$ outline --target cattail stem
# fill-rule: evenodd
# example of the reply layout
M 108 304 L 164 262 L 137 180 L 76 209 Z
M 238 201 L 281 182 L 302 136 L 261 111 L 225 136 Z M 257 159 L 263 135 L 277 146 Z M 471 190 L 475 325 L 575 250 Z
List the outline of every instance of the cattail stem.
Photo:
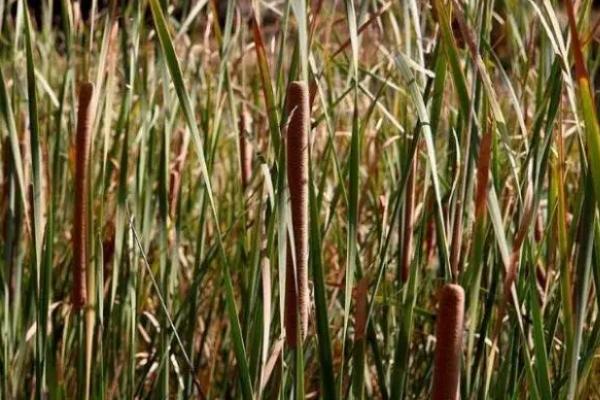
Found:
M 244 106 L 241 112 L 239 122 L 239 140 L 240 162 L 241 172 L 242 188 L 246 189 L 251 180 L 252 168 L 252 146 L 247 137 L 250 130 L 250 116 L 246 107 Z
M 308 327 L 309 302 L 308 281 L 308 141 L 309 117 L 309 93 L 307 85 L 303 82 L 292 82 L 288 88 L 286 107 L 289 118 L 289 124 L 287 130 L 287 176 L 290 195 L 293 232 L 293 247 L 288 245 L 286 275 L 285 323 L 287 342 L 290 347 L 295 347 L 297 343 L 298 316 L 300 320 L 300 330 L 303 339 L 306 335 Z
M 404 215 L 403 238 L 401 258 L 401 278 L 404 283 L 408 282 L 410 262 L 411 262 L 414 222 L 415 192 L 416 187 L 415 182 L 415 178 L 418 159 L 417 155 L 415 155 L 409 169 L 407 180 Z
M 88 217 L 88 202 L 87 193 L 88 181 L 89 149 L 91 137 L 91 129 L 93 120 L 91 108 L 94 87 L 92 83 L 87 82 L 80 85 L 78 100 L 78 116 L 75 143 L 75 154 L 76 158 L 75 169 L 75 204 L 74 221 L 72 242 L 74 255 L 72 300 L 75 311 L 79 311 L 87 301 L 86 280 L 86 275 L 88 259 L 88 228 L 89 224 Z
M 439 295 L 439 305 L 436 324 L 436 342 L 432 400 L 455 400 L 459 399 L 460 371 L 464 310 L 464 291 L 461 286 L 454 284 L 446 284 L 441 289 Z

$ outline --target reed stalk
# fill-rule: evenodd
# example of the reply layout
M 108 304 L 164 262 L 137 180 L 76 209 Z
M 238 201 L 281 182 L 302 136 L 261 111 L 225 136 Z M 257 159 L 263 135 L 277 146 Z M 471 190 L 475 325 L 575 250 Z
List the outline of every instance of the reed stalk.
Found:
M 248 139 L 248 137 L 250 130 L 251 118 L 246 106 L 243 106 L 241 112 L 239 119 L 239 144 L 240 158 L 241 180 L 243 189 L 247 188 L 251 180 L 252 170 L 252 145 Z

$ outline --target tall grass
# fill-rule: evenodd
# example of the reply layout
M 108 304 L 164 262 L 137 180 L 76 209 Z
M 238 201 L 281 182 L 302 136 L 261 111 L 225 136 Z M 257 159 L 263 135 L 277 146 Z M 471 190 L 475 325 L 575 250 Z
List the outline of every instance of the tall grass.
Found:
M 0 0 L 0 395 L 1 399 L 294 398 L 354 399 L 459 398 L 595 399 L 600 397 L 600 222 L 598 215 L 600 157 L 598 91 L 600 60 L 596 9 L 592 1 L 510 0 L 403 2 L 376 0 L 177 1 L 147 0 L 91 2 L 87 13 L 79 8 L 88 2 L 46 1 Z

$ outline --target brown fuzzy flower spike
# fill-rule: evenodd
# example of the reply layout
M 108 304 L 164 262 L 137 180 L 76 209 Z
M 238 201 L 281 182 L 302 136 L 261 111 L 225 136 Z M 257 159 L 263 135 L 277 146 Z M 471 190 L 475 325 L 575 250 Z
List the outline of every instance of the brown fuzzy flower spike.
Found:
M 454 284 L 445 284 L 439 292 L 439 305 L 436 324 L 436 342 L 432 400 L 457 400 L 459 396 L 460 375 L 464 310 L 464 291 L 461 286 Z
M 75 311 L 80 310 L 86 302 L 87 295 L 86 290 L 86 275 L 88 259 L 88 251 L 87 247 L 88 237 L 88 203 L 87 192 L 88 182 L 89 150 L 91 138 L 91 131 L 93 120 L 91 103 L 94 91 L 94 85 L 88 81 L 79 86 L 77 128 L 75 142 L 75 204 L 73 234 L 72 238 L 74 259 L 73 272 L 73 283 L 72 300 Z
M 304 339 L 308 329 L 309 305 L 308 274 L 308 150 L 309 110 L 309 91 L 305 82 L 293 82 L 288 86 L 286 108 L 289 118 L 289 124 L 287 130 L 287 176 L 290 195 L 293 232 L 293 246 L 288 246 L 286 277 L 285 323 L 287 342 L 290 347 L 296 347 L 298 316 L 300 320 L 300 330 Z M 293 248 L 295 257 L 291 257 Z

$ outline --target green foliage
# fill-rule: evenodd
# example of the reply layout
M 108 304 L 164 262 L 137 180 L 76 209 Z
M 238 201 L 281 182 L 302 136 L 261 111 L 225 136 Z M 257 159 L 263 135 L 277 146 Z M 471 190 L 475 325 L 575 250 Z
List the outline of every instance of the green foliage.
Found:
M 465 321 L 461 359 L 461 398 L 600 398 L 600 226 L 598 202 L 600 190 L 600 138 L 597 91 L 600 68 L 600 47 L 591 32 L 598 15 L 588 0 L 573 10 L 571 2 L 487 0 L 477 2 L 352 0 L 338 1 L 164 1 L 94 2 L 86 21 L 73 1 L 43 1 L 38 11 L 23 0 L 0 0 L 0 399 L 235 398 L 424 399 L 431 398 L 438 288 L 451 281 L 465 288 Z M 287 84 L 294 80 L 305 80 L 311 88 L 310 168 L 308 182 L 310 314 L 309 334 L 300 348 L 287 348 L 283 323 L 286 261 L 291 225 L 285 147 L 288 116 L 284 108 Z M 90 175 L 88 302 L 82 314 L 71 307 L 74 149 L 78 84 L 91 79 L 95 86 Z M 241 183 L 239 134 L 252 146 L 252 176 L 246 188 Z M 239 122 L 248 116 L 248 130 Z

